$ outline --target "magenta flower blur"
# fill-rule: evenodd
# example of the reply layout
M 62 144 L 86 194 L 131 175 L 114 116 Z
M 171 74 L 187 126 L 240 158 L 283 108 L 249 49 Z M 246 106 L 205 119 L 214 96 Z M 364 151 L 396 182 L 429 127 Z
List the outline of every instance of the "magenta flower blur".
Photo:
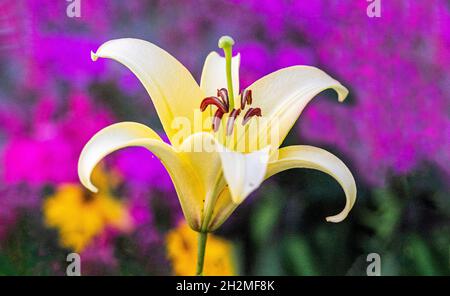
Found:
M 0 185 L 0 241 L 4 239 L 15 225 L 20 215 L 37 207 L 39 203 L 39 191 L 35 188 L 23 186 L 8 186 Z
M 9 184 L 15 184 L 26 182 L 33 185 L 56 184 L 68 182 L 78 182 L 77 169 L 78 156 L 86 140 L 106 125 L 111 122 L 111 117 L 106 111 L 97 109 L 92 104 L 87 97 L 81 94 L 73 94 L 70 99 L 66 112 L 63 116 L 56 118 L 55 100 L 47 99 L 41 100 L 35 108 L 35 116 L 31 125 L 31 131 L 24 131 L 18 134 L 11 134 L 4 148 L 2 160 L 4 169 L 3 174 L 4 181 Z
M 375 21 L 358 12 L 366 6 L 358 2 L 321 5 L 326 15 L 334 15 L 332 23 L 322 23 L 324 18 L 316 19 L 307 19 L 308 23 L 302 32 L 311 39 L 319 54 L 319 62 L 324 64 L 353 87 L 355 95 L 355 104 L 347 110 L 340 111 L 329 103 L 316 104 L 306 112 L 301 131 L 309 139 L 335 145 L 347 155 L 352 155 L 361 174 L 372 184 L 381 184 L 389 174 L 404 174 L 416 168 L 424 162 L 430 162 L 442 168 L 450 176 L 447 164 L 450 156 L 450 121 L 447 113 L 450 106 L 448 83 L 450 79 L 448 70 L 450 53 L 449 32 L 450 15 L 446 1 L 434 1 L 433 6 L 429 3 L 416 3 L 410 6 L 405 2 L 383 2 L 383 17 Z M 323 37 L 315 39 L 314 28 L 321 27 L 324 33 Z M 347 140 L 338 139 L 337 134 L 347 134 Z
M 95 240 L 91 243 L 84 249 L 80 255 L 83 261 L 82 269 L 83 275 L 113 274 L 118 267 L 118 261 L 115 255 L 115 249 L 113 244 L 116 234 L 105 231 L 103 234 L 95 238 Z
M 253 81 L 253 77 L 272 71 L 277 66 L 295 61 L 325 68 L 352 87 L 354 103 L 346 109 L 341 107 L 335 109 L 335 103 L 318 100 L 308 107 L 299 123 L 301 136 L 311 141 L 334 146 L 344 154 L 352 157 L 360 175 L 371 185 L 382 185 L 390 174 L 404 174 L 427 162 L 439 167 L 450 177 L 450 170 L 447 165 L 450 159 L 450 122 L 448 111 L 450 106 L 449 87 L 450 75 L 448 70 L 450 62 L 450 15 L 448 3 L 443 0 L 410 4 L 404 1 L 384 1 L 381 18 L 370 18 L 366 16 L 367 1 L 331 1 L 323 0 L 301 1 L 273 1 L 233 0 L 241 5 L 257 12 L 252 18 L 253 24 L 244 28 L 242 34 L 263 27 L 266 34 L 252 43 L 252 50 L 242 52 L 243 60 L 249 61 L 248 55 L 252 55 L 251 64 L 243 68 L 251 69 L 250 73 L 242 73 L 245 83 Z M 284 20 L 277 19 L 281 14 Z
M 115 156 L 115 162 L 118 170 L 130 186 L 135 186 L 143 188 L 147 188 L 149 187 L 154 190 L 169 193 L 174 193 L 174 188 L 170 178 L 159 159 L 145 149 L 140 147 L 131 147 L 118 152 Z

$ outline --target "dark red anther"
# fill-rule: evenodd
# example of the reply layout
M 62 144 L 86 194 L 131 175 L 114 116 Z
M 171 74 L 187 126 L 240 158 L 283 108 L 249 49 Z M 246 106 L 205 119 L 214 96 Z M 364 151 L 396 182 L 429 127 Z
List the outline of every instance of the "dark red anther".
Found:
M 246 103 L 250 105 L 252 104 L 252 90 L 247 90 L 245 98 L 246 98 Z
M 217 110 L 221 110 L 222 113 L 227 113 L 228 111 L 228 106 L 225 105 L 219 98 L 215 97 L 206 97 L 201 103 L 200 108 L 202 112 L 206 110 L 206 108 L 210 105 L 214 105 L 219 109 Z
M 212 125 L 214 132 L 217 132 L 220 126 L 221 120 L 224 114 L 219 108 L 215 113 L 213 118 Z
M 228 112 L 229 106 L 229 101 L 228 92 L 226 88 L 222 88 L 217 90 L 217 96 L 222 99 L 222 100 L 224 104 L 227 108 L 227 112 Z
M 217 109 L 214 114 L 212 122 L 212 127 L 215 133 L 219 130 L 221 122 L 223 115 L 230 111 L 228 91 L 225 87 L 217 90 L 217 97 L 213 96 L 205 98 L 201 103 L 200 108 L 202 112 L 205 111 L 208 106 L 213 105 L 217 107 Z M 240 95 L 240 108 L 235 109 L 231 110 L 227 121 L 226 132 L 227 136 L 232 134 L 237 117 L 240 115 L 241 111 L 245 109 L 246 105 L 252 105 L 252 91 L 249 89 L 244 89 Z M 242 120 L 242 125 L 244 125 L 254 116 L 261 116 L 261 108 L 249 108 L 245 114 Z
M 241 92 L 241 104 L 240 106 L 242 110 L 244 109 L 246 104 L 250 104 L 249 105 L 252 103 L 252 91 L 246 89 Z
M 240 107 L 242 111 L 245 107 L 245 105 L 246 101 L 245 96 L 247 92 L 246 90 L 243 90 L 240 95 Z
M 233 109 L 231 112 L 227 122 L 227 135 L 231 135 L 233 130 L 234 125 L 237 115 L 238 117 L 241 111 L 240 109 Z
M 242 125 L 244 125 L 252 118 L 250 117 L 256 116 L 260 117 L 261 115 L 261 109 L 259 108 L 249 108 L 249 109 L 244 116 L 244 117 L 242 121 Z

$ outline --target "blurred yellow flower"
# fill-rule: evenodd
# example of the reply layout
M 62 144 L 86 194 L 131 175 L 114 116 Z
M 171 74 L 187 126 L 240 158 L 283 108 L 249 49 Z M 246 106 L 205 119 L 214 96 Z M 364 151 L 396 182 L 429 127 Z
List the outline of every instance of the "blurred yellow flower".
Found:
M 81 185 L 75 184 L 66 184 L 59 187 L 53 195 L 48 197 L 44 203 L 43 208 L 45 223 L 48 227 L 58 228 L 61 246 L 71 249 L 77 252 L 81 252 L 96 236 L 100 234 L 108 227 L 124 230 L 130 229 L 131 222 L 125 205 L 120 201 L 116 199 L 106 190 L 99 194 L 94 194 L 86 191 Z M 108 183 L 108 177 L 100 171 L 97 176 L 98 181 L 106 187 Z
M 178 225 L 178 227 L 170 231 L 167 235 L 166 239 L 168 256 L 172 264 L 175 275 L 186 276 L 195 274 L 197 255 L 197 247 L 198 233 L 192 230 L 187 223 L 183 222 Z M 208 240 L 207 256 L 205 256 L 204 269 L 204 275 L 217 276 L 222 275 L 226 276 L 235 274 L 235 269 L 232 257 L 232 243 L 224 239 L 209 233 Z

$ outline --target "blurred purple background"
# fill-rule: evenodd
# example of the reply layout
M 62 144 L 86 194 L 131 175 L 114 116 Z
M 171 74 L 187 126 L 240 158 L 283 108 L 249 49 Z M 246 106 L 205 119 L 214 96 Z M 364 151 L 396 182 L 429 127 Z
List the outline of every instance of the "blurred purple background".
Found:
M 63 0 L 17 1 L 0 1 L 0 149 L 1 155 L 0 178 L 0 238 L 5 251 L 23 214 L 39 220 L 42 200 L 63 183 L 78 183 L 76 165 L 81 148 L 93 134 L 110 123 L 122 120 L 134 120 L 159 128 L 158 119 L 143 87 L 127 69 L 109 60 L 90 61 L 90 52 L 109 39 L 124 37 L 137 37 L 156 43 L 179 59 L 199 78 L 204 59 L 209 52 L 216 49 L 217 38 L 225 34 L 233 36 L 237 43 L 235 51 L 241 53 L 241 87 L 245 87 L 262 76 L 283 67 L 300 64 L 313 65 L 326 71 L 350 89 L 350 96 L 344 104 L 339 104 L 332 94 L 323 93 L 307 107 L 289 138 L 289 142 L 312 144 L 328 148 L 347 161 L 363 191 L 372 192 L 387 187 L 396 178 L 431 170 L 447 185 L 450 178 L 449 162 L 450 158 L 450 3 L 444 0 L 420 1 L 381 1 L 381 17 L 369 18 L 366 12 L 369 2 L 362 0 L 332 1 L 328 0 L 294 1 L 244 0 L 216 1 L 140 1 L 80 0 L 81 17 L 67 17 L 66 12 L 68 2 Z M 145 270 L 151 273 L 163 264 L 150 253 L 163 254 L 163 233 L 180 219 L 180 211 L 169 177 L 157 159 L 143 150 L 132 148 L 118 153 L 108 159 L 108 168 L 121 176 L 118 188 L 134 220 L 134 233 L 128 234 L 150 267 Z M 102 255 L 92 254 L 94 270 L 101 264 L 113 266 L 119 256 L 110 251 L 113 234 L 94 242 L 98 247 L 84 252 L 104 250 Z M 446 186 L 434 189 L 448 197 Z M 233 226 L 228 234 L 233 238 Z

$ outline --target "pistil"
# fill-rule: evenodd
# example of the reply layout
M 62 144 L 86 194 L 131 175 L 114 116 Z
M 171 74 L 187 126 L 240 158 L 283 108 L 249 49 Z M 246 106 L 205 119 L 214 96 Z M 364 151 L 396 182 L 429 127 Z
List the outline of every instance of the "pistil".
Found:
M 224 114 L 230 113 L 229 114 L 226 126 L 226 133 L 228 136 L 232 134 L 237 118 L 247 105 L 251 105 L 253 101 L 251 89 L 244 89 L 240 94 L 240 106 L 235 108 L 234 101 L 234 96 L 232 78 L 232 47 L 234 44 L 234 40 L 228 36 L 222 36 L 218 43 L 219 48 L 223 49 L 225 55 L 226 65 L 227 88 L 221 88 L 217 90 L 217 96 L 213 96 L 203 99 L 200 105 L 200 108 L 202 112 L 212 105 L 218 108 L 217 109 L 214 114 L 212 122 L 212 127 L 215 133 L 218 131 Z M 242 125 L 245 125 L 252 117 L 256 116 L 260 117 L 262 113 L 260 108 L 250 108 L 247 111 L 242 119 Z
M 219 39 L 218 43 L 218 47 L 222 49 L 223 49 L 225 57 L 226 63 L 226 69 L 227 85 L 229 96 L 229 105 L 231 110 L 235 109 L 234 108 L 234 96 L 232 78 L 232 47 L 234 44 L 234 40 L 229 36 L 224 36 Z

